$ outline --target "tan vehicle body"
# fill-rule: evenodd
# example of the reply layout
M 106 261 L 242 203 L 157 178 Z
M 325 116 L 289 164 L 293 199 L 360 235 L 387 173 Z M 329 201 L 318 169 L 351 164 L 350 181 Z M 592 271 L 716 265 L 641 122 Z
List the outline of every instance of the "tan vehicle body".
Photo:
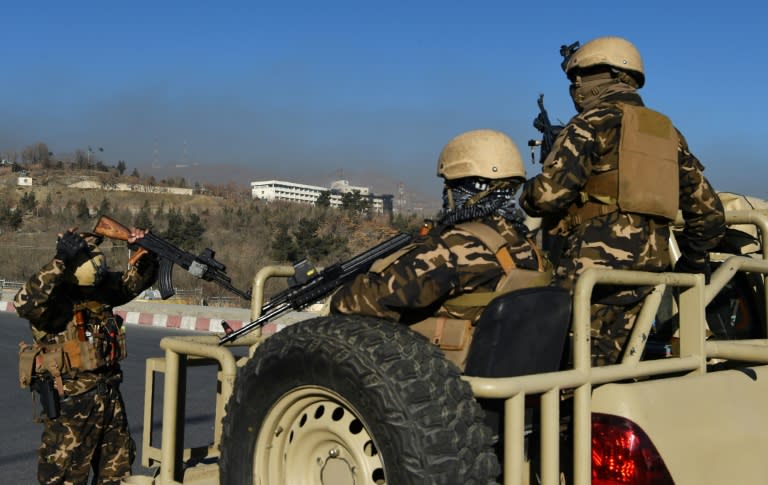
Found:
M 568 483 L 583 485 L 592 483 L 592 413 L 601 413 L 628 418 L 648 434 L 676 485 L 755 484 L 768 482 L 768 410 L 768 340 L 708 340 L 705 307 L 739 271 L 768 274 L 768 253 L 763 246 L 762 253 L 749 256 L 721 254 L 712 256 L 723 261 L 706 286 L 702 275 L 588 270 L 579 280 L 574 294 L 571 334 L 572 366 L 562 371 L 506 378 L 464 377 L 476 397 L 504 400 L 503 485 L 538 483 L 556 485 L 568 475 Z M 225 404 L 233 394 L 237 370 L 246 359 L 236 359 L 231 348 L 248 346 L 252 356 L 264 338 L 251 333 L 231 346 L 219 346 L 217 336 L 165 338 L 160 342 L 166 356 L 147 361 L 145 420 L 144 430 L 151 430 L 154 379 L 158 373 L 165 373 L 161 443 L 151 443 L 148 434 L 143 439 L 143 466 L 159 466 L 155 477 L 133 476 L 126 484 L 219 484 L 217 464 L 185 466 L 190 457 L 218 458 Z M 589 298 L 594 286 L 605 283 L 652 285 L 657 289 L 648 296 L 632 334 L 622 363 L 593 369 L 590 364 L 589 321 Z M 188 365 L 216 365 L 219 369 L 216 421 L 213 441 L 207 449 L 183 449 L 175 410 L 183 403 L 182 378 Z M 680 293 L 677 302 L 680 320 L 677 346 L 667 359 L 640 360 L 665 289 L 674 288 Z M 265 280 L 292 275 L 292 267 L 271 267 L 261 270 L 254 280 L 252 317 L 260 314 Z M 728 211 L 727 223 L 751 226 L 764 237 L 768 231 L 768 218 L 755 210 Z M 536 423 L 540 438 L 534 453 L 526 449 L 526 397 L 535 396 L 541 421 Z M 572 439 L 563 444 L 561 420 L 564 401 L 570 410 Z M 329 472 L 322 481 L 302 482 L 332 484 L 357 483 L 340 474 L 337 481 Z M 713 363 L 744 363 L 739 369 L 713 371 Z M 540 459 L 529 461 L 526 455 L 536 454 Z

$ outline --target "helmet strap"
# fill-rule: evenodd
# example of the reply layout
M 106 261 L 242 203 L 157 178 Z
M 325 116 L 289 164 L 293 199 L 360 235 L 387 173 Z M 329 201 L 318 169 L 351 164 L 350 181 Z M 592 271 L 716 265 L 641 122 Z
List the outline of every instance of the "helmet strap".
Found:
M 626 84 L 636 89 L 639 89 L 639 83 L 636 78 L 629 73 L 624 71 L 618 70 L 614 70 L 614 75 L 618 82 Z

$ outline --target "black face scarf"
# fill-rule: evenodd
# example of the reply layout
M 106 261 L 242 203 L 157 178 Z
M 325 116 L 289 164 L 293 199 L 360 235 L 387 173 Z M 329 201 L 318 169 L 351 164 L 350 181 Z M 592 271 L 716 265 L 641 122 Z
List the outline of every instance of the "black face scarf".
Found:
M 443 208 L 437 219 L 440 225 L 453 225 L 471 220 L 480 219 L 493 215 L 498 215 L 512 223 L 521 225 L 525 217 L 523 212 L 517 205 L 515 194 L 521 182 L 511 180 L 491 181 L 480 178 L 470 177 L 446 183 L 443 190 Z

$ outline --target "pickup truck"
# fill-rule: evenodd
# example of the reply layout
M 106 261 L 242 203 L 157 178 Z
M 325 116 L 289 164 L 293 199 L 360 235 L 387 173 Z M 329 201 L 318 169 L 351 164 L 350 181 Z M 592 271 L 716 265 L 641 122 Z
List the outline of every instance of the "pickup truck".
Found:
M 744 254 L 740 246 L 712 255 L 716 267 L 707 285 L 702 275 L 588 269 L 577 283 L 560 339 L 541 345 L 522 338 L 504 343 L 507 354 L 555 355 L 544 365 L 501 376 L 469 376 L 447 360 L 439 348 L 409 328 L 369 318 L 332 315 L 305 319 L 268 336 L 254 332 L 232 343 L 220 346 L 218 335 L 163 338 L 164 356 L 147 360 L 142 465 L 156 468 L 154 476 L 133 476 L 124 483 L 161 485 L 246 484 L 276 485 L 449 484 L 704 485 L 768 483 L 768 348 L 764 276 L 768 271 L 768 249 L 761 243 L 753 254 Z M 619 364 L 591 367 L 589 301 L 594 287 L 605 284 L 646 285 L 653 287 L 643 306 Z M 217 366 L 215 425 L 209 447 L 184 448 L 183 423 L 176 411 L 183 408 L 186 368 L 200 365 Z M 768 217 L 756 210 L 727 211 L 727 224 L 753 227 L 758 244 L 768 232 Z M 252 316 L 259 317 L 266 279 L 291 276 L 292 267 L 275 266 L 262 269 L 254 278 Z M 155 379 L 163 373 L 161 441 L 151 443 Z M 496 431 L 488 427 L 483 409 L 499 409 L 504 417 Z M 499 305 L 496 318 L 504 317 L 504 305 Z M 716 319 L 721 330 L 710 329 Z

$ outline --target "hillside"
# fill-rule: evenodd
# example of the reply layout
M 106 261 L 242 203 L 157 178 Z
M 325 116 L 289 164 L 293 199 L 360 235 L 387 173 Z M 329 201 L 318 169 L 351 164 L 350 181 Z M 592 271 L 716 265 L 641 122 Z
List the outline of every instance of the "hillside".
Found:
M 257 270 L 268 264 L 287 264 L 305 257 L 321 266 L 345 259 L 370 247 L 401 230 L 413 230 L 421 221 L 415 217 L 362 216 L 341 210 L 278 202 L 272 203 L 251 200 L 249 192 L 220 187 L 210 191 L 221 195 L 178 195 L 165 193 L 125 192 L 97 189 L 75 189 L 68 187 L 73 183 L 104 178 L 104 173 L 61 171 L 31 171 L 32 186 L 17 186 L 18 174 L 0 168 L 0 197 L 7 212 L 10 208 L 24 212 L 18 229 L 0 225 L 0 279 L 23 281 L 53 256 L 57 234 L 69 226 L 91 231 L 100 213 L 105 213 L 127 226 L 147 224 L 156 235 L 180 238 L 176 245 L 196 255 L 206 247 L 214 250 L 216 259 L 225 265 L 235 287 L 248 289 Z M 215 285 L 197 280 L 177 267 L 174 271 L 174 283 L 178 288 L 201 291 L 205 297 L 224 297 L 230 294 Z M 128 259 L 127 249 L 122 241 L 105 241 L 102 246 L 113 267 Z M 280 289 L 280 285 L 273 285 L 267 291 Z

